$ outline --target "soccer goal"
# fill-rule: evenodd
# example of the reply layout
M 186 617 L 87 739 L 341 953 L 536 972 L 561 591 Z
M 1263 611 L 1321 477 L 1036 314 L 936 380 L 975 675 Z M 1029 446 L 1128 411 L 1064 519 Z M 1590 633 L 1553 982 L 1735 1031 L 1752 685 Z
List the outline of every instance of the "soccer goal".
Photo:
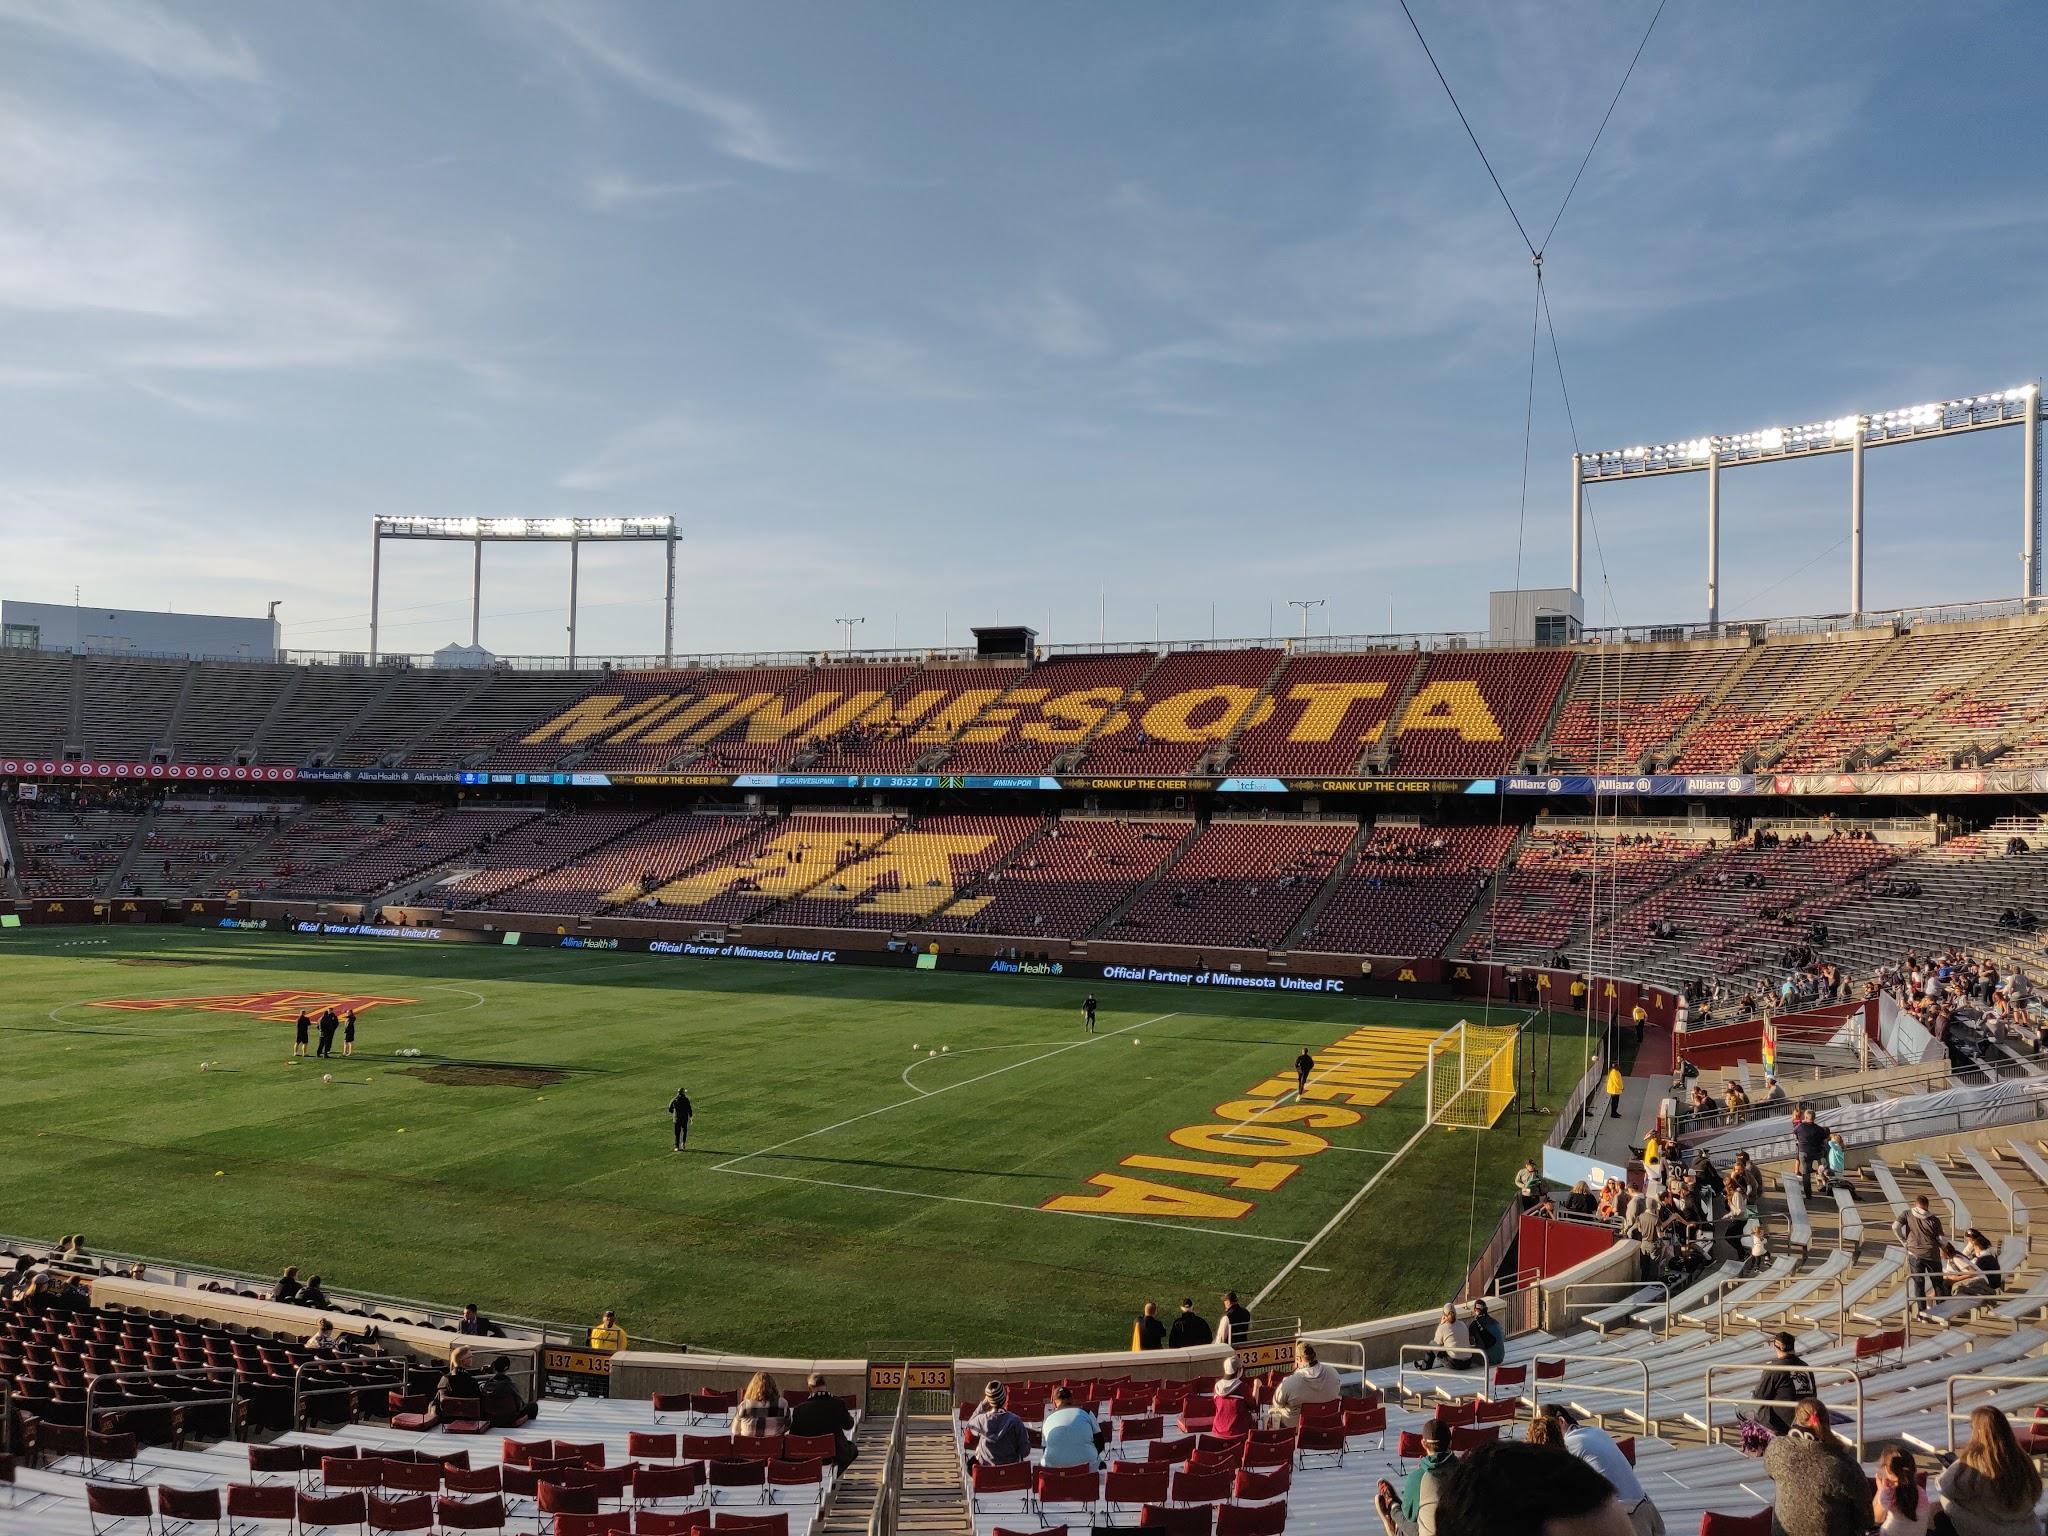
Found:
M 1428 1059 L 1428 1122 L 1447 1128 L 1490 1128 L 1515 1100 L 1517 1089 L 1516 1052 L 1519 1030 L 1513 1027 L 1484 1027 L 1461 1020 L 1430 1043 Z

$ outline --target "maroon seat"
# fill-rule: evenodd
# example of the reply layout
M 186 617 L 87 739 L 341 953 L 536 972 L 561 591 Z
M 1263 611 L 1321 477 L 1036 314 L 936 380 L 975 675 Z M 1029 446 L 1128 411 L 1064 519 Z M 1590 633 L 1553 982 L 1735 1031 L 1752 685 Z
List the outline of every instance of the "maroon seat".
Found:
M 508 1518 L 502 1498 L 494 1495 L 486 1498 L 467 1500 L 443 1496 L 435 1501 L 435 1512 L 442 1532 L 462 1531 L 503 1532 Z
M 212 1525 L 218 1532 L 223 1514 L 221 1493 L 218 1488 L 187 1490 L 159 1485 L 156 1490 L 159 1536 L 176 1536 L 199 1525 Z
M 297 1494 L 297 1523 L 300 1536 L 308 1536 L 312 1531 L 339 1530 L 353 1527 L 360 1533 L 365 1529 L 367 1520 L 367 1498 L 361 1490 L 319 1496 L 302 1490 Z
M 121 1530 L 127 1521 L 140 1520 L 145 1536 L 150 1529 L 153 1511 L 149 1489 L 134 1485 L 106 1485 L 94 1483 L 87 1486 L 87 1505 L 90 1528 L 96 1536 L 103 1532 Z
M 372 1496 L 367 1499 L 367 1526 L 374 1536 L 406 1536 L 410 1533 L 432 1531 L 435 1520 L 435 1500 L 427 1495 L 415 1495 L 397 1499 L 386 1499 Z

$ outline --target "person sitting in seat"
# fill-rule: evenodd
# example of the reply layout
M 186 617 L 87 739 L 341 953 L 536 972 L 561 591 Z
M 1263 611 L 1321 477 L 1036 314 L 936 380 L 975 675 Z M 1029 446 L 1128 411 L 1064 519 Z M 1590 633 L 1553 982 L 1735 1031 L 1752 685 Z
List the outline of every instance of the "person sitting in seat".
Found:
M 786 1412 L 777 1383 L 769 1373 L 758 1370 L 747 1383 L 732 1411 L 730 1431 L 735 1437 L 764 1438 L 784 1434 L 786 1426 Z
M 1467 1326 L 1468 1342 L 1471 1348 L 1481 1351 L 1486 1367 L 1500 1366 L 1504 1359 L 1506 1339 L 1500 1325 L 1491 1317 L 1488 1305 L 1483 1299 L 1473 1302 L 1474 1314 Z
M 1996 1246 L 1980 1229 L 1970 1228 L 1965 1235 L 1965 1258 L 1972 1272 L 1959 1277 L 1952 1285 L 1952 1294 L 1960 1296 L 1979 1296 L 1995 1294 L 2003 1290 L 2002 1267 Z
M 1238 1355 L 1232 1354 L 1225 1359 L 1222 1369 L 1223 1373 L 1214 1384 L 1212 1397 L 1214 1417 L 1210 1432 L 1218 1435 L 1234 1436 L 1246 1433 L 1257 1426 L 1257 1408 L 1242 1372 L 1242 1365 Z
M 1269 1428 L 1292 1428 L 1298 1425 L 1303 1407 L 1307 1404 L 1334 1401 L 1341 1395 L 1341 1382 L 1335 1370 L 1320 1361 L 1313 1346 L 1297 1340 L 1294 1351 L 1295 1369 L 1276 1386 L 1268 1414 Z
M 841 1472 L 857 1458 L 857 1451 L 853 1439 L 855 1424 L 850 1410 L 837 1395 L 828 1390 L 826 1376 L 812 1371 L 807 1380 L 809 1396 L 791 1406 L 788 1418 L 788 1433 L 795 1436 L 833 1435 L 835 1440 L 834 1465 Z
M 1075 1405 L 1070 1388 L 1061 1384 L 1052 1392 L 1051 1409 L 1043 1419 L 1041 1465 L 1046 1468 L 1085 1467 L 1092 1472 L 1100 1470 L 1100 1456 L 1096 1440 L 1098 1427 L 1093 1414 Z
M 1026 1461 L 1030 1452 L 1029 1432 L 1023 1421 L 1006 1407 L 1006 1390 L 1000 1381 L 989 1381 L 981 1403 L 965 1427 L 977 1437 L 973 1460 L 984 1465 L 1003 1465 Z
M 275 1285 L 270 1299 L 275 1302 L 292 1303 L 296 1301 L 303 1288 L 299 1276 L 297 1266 L 288 1266 Z
M 469 1345 L 455 1345 L 449 1350 L 448 1369 L 439 1384 L 425 1421 L 428 1426 L 436 1426 L 450 1420 L 444 1406 L 452 1400 L 468 1403 L 480 1402 L 482 1394 L 481 1385 L 472 1370 L 473 1356 Z
M 1376 1494 L 1375 1506 L 1386 1536 L 1437 1536 L 1436 1512 L 1443 1482 L 1452 1475 L 1459 1462 L 1450 1449 L 1450 1432 L 1441 1419 L 1432 1416 L 1423 1424 L 1420 1435 L 1425 1455 L 1411 1467 L 1400 1491 L 1382 1479 Z
M 495 1428 L 513 1428 L 527 1422 L 537 1414 L 538 1403 L 525 1401 L 510 1374 L 511 1363 L 508 1357 L 500 1356 L 491 1361 L 490 1372 L 480 1383 L 479 1396 L 485 1419 Z
M 341 1338 L 331 1318 L 323 1317 L 314 1333 L 306 1337 L 304 1344 L 307 1349 L 317 1354 L 330 1355 L 336 1353 Z
M 327 1310 L 332 1306 L 322 1287 L 322 1277 L 315 1273 L 297 1294 L 296 1305 L 316 1310 Z

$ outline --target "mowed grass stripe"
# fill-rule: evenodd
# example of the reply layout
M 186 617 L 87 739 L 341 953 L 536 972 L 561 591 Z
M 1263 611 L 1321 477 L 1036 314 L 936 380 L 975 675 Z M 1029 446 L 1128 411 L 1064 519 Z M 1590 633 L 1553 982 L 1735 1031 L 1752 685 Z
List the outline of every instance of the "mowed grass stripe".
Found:
M 637 1332 L 721 1348 L 857 1354 L 877 1335 L 951 1338 L 979 1352 L 1122 1346 L 1138 1301 L 1257 1288 L 1285 1248 L 1112 1223 L 1049 1220 L 1041 1213 L 710 1174 L 711 1165 L 904 1098 L 911 1042 L 1033 1053 L 1081 1037 L 1079 998 L 1093 986 L 1106 1031 L 1172 1010 L 1181 1016 L 1105 1041 L 787 1149 L 899 1166 L 843 1178 L 1028 1204 L 1129 1154 L 1183 1155 L 1166 1132 L 1210 1119 L 1214 1107 L 1366 1023 L 1438 1032 L 1457 1016 L 1443 1006 L 1027 979 L 179 930 L 113 929 L 107 945 L 63 950 L 25 929 L 0 939 L 0 1229 L 44 1238 L 82 1229 L 92 1244 L 265 1272 L 294 1261 L 333 1282 L 580 1322 L 615 1304 Z M 291 1028 L 221 1013 L 105 1014 L 121 1030 L 147 1018 L 147 1034 L 102 1032 L 79 1000 L 252 993 L 284 987 L 418 997 L 414 1007 L 366 1012 L 357 1060 L 285 1067 Z M 1258 1204 L 1245 1229 L 1292 1242 L 1311 1234 L 1380 1159 L 1324 1155 Z M 543 1089 L 438 1086 L 408 1075 L 407 1066 L 441 1059 L 552 1064 L 572 1075 Z M 1420 1114 L 1413 1083 L 1331 1141 L 1368 1150 L 1396 1145 Z M 1316 1256 L 1340 1285 L 1302 1305 L 1324 1323 L 1354 1319 L 1361 1306 L 1341 1231 Z M 1446 1195 L 1390 1178 L 1367 1209 L 1399 1187 L 1398 1222 L 1446 1224 Z M 701 1106 L 689 1156 L 672 1154 L 663 1106 L 680 1081 Z M 1010 1058 L 987 1053 L 916 1069 L 926 1090 Z M 435 1018 L 455 998 L 432 987 L 467 988 L 485 1002 Z

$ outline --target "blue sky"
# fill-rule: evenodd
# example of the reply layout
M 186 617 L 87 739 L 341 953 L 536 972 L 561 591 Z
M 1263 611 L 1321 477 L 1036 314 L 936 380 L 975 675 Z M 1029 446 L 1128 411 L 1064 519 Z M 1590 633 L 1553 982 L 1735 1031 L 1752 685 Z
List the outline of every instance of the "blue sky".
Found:
M 821 648 L 856 614 L 864 645 L 956 643 L 972 623 L 1028 622 L 1060 640 L 1142 638 L 1291 630 L 1290 598 L 1319 598 L 1336 633 L 1483 626 L 1485 591 L 1515 581 L 1532 280 L 1527 257 L 1396 5 L 1238 4 L 421 4 L 367 6 L 0 0 L 0 594 L 247 613 L 280 598 L 290 647 L 359 650 L 366 639 L 370 514 L 677 515 L 685 528 L 679 649 Z M 1672 1 L 1545 260 L 1579 431 L 1588 450 L 1885 408 L 2037 378 L 2048 317 L 2048 170 L 2030 150 L 2048 10 L 2034 4 L 1861 5 Z M 1414 5 L 1525 223 L 1546 226 L 1653 8 L 1640 0 Z M 1872 607 L 2016 593 L 2020 444 L 2011 432 L 1871 458 L 1868 579 Z M 1727 477 L 1723 613 L 1831 611 L 1844 603 L 1847 463 L 1845 459 Z M 1704 481 L 1691 477 L 1596 492 L 1591 617 L 1638 624 L 1700 617 Z M 488 553 L 484 643 L 505 654 L 560 651 L 567 572 L 558 553 Z M 408 544 L 386 561 L 387 649 L 467 638 L 467 553 Z M 1545 346 L 1519 566 L 1525 585 L 1562 583 L 1570 440 Z M 659 646 L 658 569 L 628 547 L 585 560 L 581 650 L 638 654 Z

